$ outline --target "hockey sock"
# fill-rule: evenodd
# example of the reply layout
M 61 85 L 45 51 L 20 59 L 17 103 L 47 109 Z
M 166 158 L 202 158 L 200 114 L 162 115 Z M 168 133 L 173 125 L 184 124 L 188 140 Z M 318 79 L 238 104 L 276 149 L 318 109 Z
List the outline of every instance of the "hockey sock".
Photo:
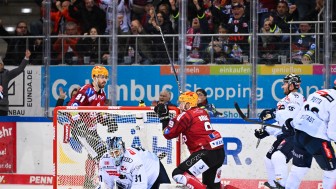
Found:
M 286 158 L 284 154 L 282 152 L 278 151 L 277 151 L 272 155 L 271 159 L 274 169 L 275 177 L 276 181 L 282 186 L 285 186 L 288 174 L 288 167 L 286 162 Z
M 266 157 L 264 157 L 264 161 L 268 177 L 268 183 L 271 185 L 269 186 L 276 187 L 275 183 L 274 182 L 275 178 L 274 169 L 271 159 L 270 159 Z
M 294 165 L 293 165 L 287 179 L 285 188 L 288 189 L 298 189 L 303 178 L 309 169 L 310 168 L 304 167 L 298 167 Z
M 331 170 L 333 171 L 324 171 L 323 184 L 323 189 L 335 189 L 336 187 L 336 170 Z

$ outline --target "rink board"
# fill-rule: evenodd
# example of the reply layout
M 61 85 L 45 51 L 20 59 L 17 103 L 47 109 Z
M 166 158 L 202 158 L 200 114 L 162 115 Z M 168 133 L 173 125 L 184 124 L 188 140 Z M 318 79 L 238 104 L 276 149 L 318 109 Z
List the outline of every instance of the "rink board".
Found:
M 257 140 L 254 136 L 254 129 L 259 128 L 261 125 L 247 124 L 241 121 L 237 123 L 229 123 L 223 119 L 223 123 L 217 123 L 213 124 L 216 129 L 222 134 L 226 152 L 226 160 L 222 168 L 222 183 L 231 185 L 242 189 L 265 188 L 261 185 L 266 181 L 266 173 L 263 162 L 264 157 L 275 138 L 267 137 L 261 141 L 259 147 L 255 148 Z M 17 145 L 16 149 L 17 155 L 17 172 L 12 174 L 6 174 L 0 173 L 0 188 L 13 188 L 18 189 L 26 187 L 20 185 L 34 186 L 38 189 L 40 185 L 43 188 L 51 188 L 52 183 L 56 181 L 53 176 L 53 165 L 51 160 L 52 154 L 52 124 L 47 122 L 39 122 L 34 119 L 27 121 L 27 117 L 26 120 L 16 123 L 17 127 L 17 136 L 16 134 Z M 321 189 L 322 170 L 319 169 L 314 160 L 312 168 L 308 173 L 300 188 L 303 189 Z M 78 187 L 71 187 L 74 189 Z M 164 145 L 165 143 L 159 144 Z M 31 132 L 33 130 L 36 132 Z

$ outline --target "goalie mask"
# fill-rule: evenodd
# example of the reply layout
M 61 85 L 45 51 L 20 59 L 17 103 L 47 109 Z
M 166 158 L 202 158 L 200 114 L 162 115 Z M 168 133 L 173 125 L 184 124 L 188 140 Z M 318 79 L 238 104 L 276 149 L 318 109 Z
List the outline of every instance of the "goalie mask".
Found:
M 198 95 L 194 92 L 192 92 L 188 91 L 190 92 L 185 92 L 180 95 L 178 100 L 180 105 L 179 106 L 181 110 L 185 111 L 191 108 L 192 107 L 197 107 L 198 99 Z M 185 107 L 188 105 L 189 102 L 189 107 Z
M 120 165 L 125 152 L 125 143 L 123 142 L 121 137 L 112 137 L 114 138 L 109 138 L 107 141 L 107 150 L 110 155 L 113 159 L 113 162 L 114 160 L 116 166 L 118 166 Z
M 292 83 L 294 87 L 294 89 L 298 89 L 300 88 L 301 80 L 300 76 L 292 73 L 287 75 L 286 75 L 283 80 L 284 83 L 287 82 L 289 87 Z
M 103 66 L 95 66 L 92 70 L 92 78 L 99 76 L 104 76 L 102 77 L 108 78 L 108 76 L 109 74 L 107 69 Z

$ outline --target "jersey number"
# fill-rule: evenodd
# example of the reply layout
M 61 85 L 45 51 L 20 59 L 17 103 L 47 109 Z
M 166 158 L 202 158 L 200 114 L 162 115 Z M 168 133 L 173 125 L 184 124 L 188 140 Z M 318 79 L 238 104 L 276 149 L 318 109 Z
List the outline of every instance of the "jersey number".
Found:
M 206 131 L 213 130 L 213 128 L 210 122 L 206 121 L 205 123 L 204 121 L 204 127 Z M 185 142 L 183 143 L 187 142 L 187 139 L 185 135 L 182 135 L 182 140 Z
M 135 182 L 141 182 L 141 175 L 135 175 Z
M 319 110 L 318 108 L 314 107 L 310 108 L 309 105 L 310 104 L 306 104 L 305 107 L 304 105 L 305 111 L 310 111 L 314 113 L 318 114 Z
M 85 98 L 86 97 L 81 94 L 79 94 L 76 96 L 76 100 L 81 101 L 79 102 L 83 102 Z
M 290 106 L 287 108 L 291 111 L 293 111 L 295 108 L 291 106 Z
M 316 93 L 320 94 L 321 96 L 325 98 L 330 102 L 334 101 L 334 98 L 327 93 L 329 92 L 323 91 L 317 91 Z

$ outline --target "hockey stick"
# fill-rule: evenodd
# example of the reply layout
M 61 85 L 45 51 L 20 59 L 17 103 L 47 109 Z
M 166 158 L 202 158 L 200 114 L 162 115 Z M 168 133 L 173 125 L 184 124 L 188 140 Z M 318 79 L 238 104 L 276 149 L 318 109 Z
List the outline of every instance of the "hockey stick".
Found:
M 259 121 L 250 119 L 246 117 L 246 116 L 242 111 L 239 106 L 237 102 L 235 102 L 234 105 L 236 110 L 239 115 L 244 121 L 256 124 L 260 124 L 262 125 L 271 127 L 276 128 L 280 128 L 283 126 L 268 124 L 269 123 L 264 123 Z
M 159 24 L 155 9 L 154 10 L 154 17 L 157 24 L 159 28 L 159 32 L 160 32 L 163 43 L 169 60 L 170 64 L 175 76 L 176 81 L 178 86 L 179 94 L 182 94 L 182 91 L 179 79 L 178 78 L 174 64 L 169 53 L 168 48 L 166 44 L 165 38 L 160 25 Z

